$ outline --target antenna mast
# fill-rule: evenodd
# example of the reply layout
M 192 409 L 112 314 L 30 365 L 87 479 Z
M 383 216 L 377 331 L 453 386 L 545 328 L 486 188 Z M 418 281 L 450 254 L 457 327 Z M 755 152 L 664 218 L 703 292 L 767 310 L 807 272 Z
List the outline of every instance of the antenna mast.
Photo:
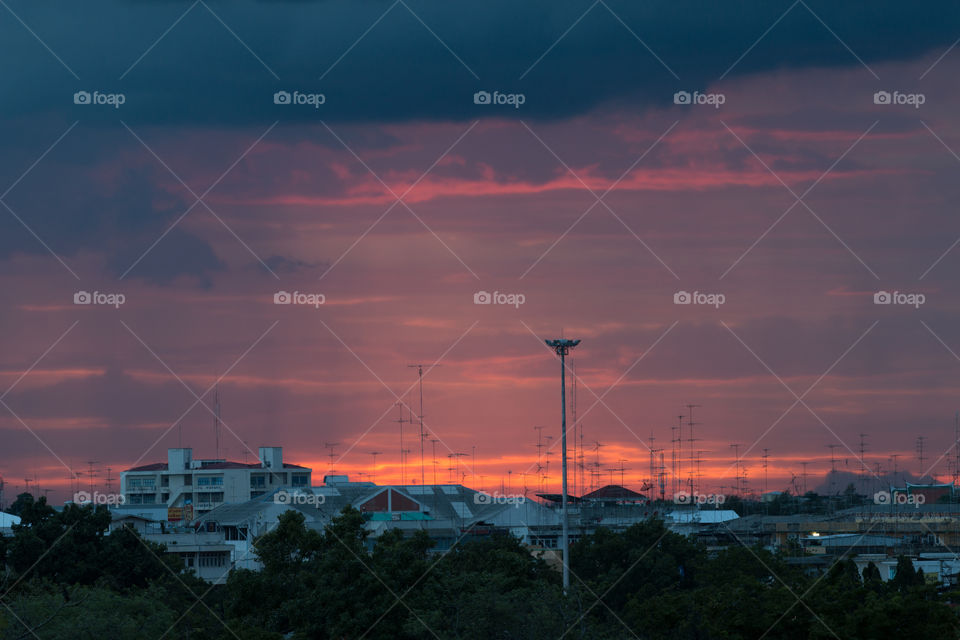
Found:
M 924 462 L 926 459 L 924 453 L 924 440 L 927 438 L 924 436 L 918 436 L 916 440 L 916 444 L 917 454 L 921 472 L 919 477 L 921 481 L 926 474 L 926 470 L 924 466 Z
M 573 459 L 575 463 L 577 459 L 577 440 L 576 436 L 577 428 L 577 380 L 575 363 L 571 357 L 570 369 L 571 373 L 571 410 L 573 430 L 574 434 L 573 439 Z M 574 471 L 573 478 L 573 494 L 577 496 L 577 475 Z
M 220 443 L 221 421 L 221 409 L 219 391 L 219 384 L 215 388 L 214 402 L 215 404 L 215 420 L 214 424 L 215 430 L 215 458 L 220 459 Z
M 957 484 L 957 479 L 960 474 L 960 410 L 954 415 L 953 422 L 953 483 L 955 487 Z
M 687 404 L 688 412 L 688 419 L 689 435 L 688 442 L 689 458 L 688 481 L 689 491 L 692 497 L 695 492 L 694 479 L 695 481 L 695 458 L 694 443 L 696 440 L 694 437 L 694 425 L 699 423 L 693 422 L 693 409 L 701 406 L 693 404 Z
M 427 435 L 424 430 L 423 413 L 423 368 L 425 365 L 419 364 L 408 364 L 408 368 L 416 368 L 418 372 L 419 398 L 419 414 L 418 418 L 419 424 L 420 455 L 421 477 L 421 485 L 425 484 L 424 457 L 424 444 Z M 431 368 L 439 366 L 439 364 L 427 365 Z
M 740 463 L 739 450 L 740 444 L 736 443 L 737 444 L 730 444 L 729 446 L 734 449 L 735 455 L 735 491 L 736 495 L 740 496 Z
M 333 441 L 333 443 L 325 442 L 324 447 L 328 449 L 331 453 L 327 454 L 330 459 L 330 465 L 328 473 L 332 475 L 334 474 L 334 469 L 336 454 L 334 448 L 340 444 Z
M 830 495 L 835 495 L 835 490 L 836 464 L 835 449 L 840 445 L 834 444 L 828 444 L 827 446 L 830 450 L 830 456 L 831 466 L 829 487 Z
M 865 439 L 869 434 L 861 433 L 859 434 L 860 442 L 859 446 L 860 462 L 861 467 L 859 472 L 860 480 L 860 489 L 864 494 L 867 493 L 866 488 L 866 480 L 865 471 L 870 471 L 865 461 L 864 456 L 866 450 Z
M 94 491 L 94 483 L 95 479 L 100 473 L 95 469 L 94 465 L 98 464 L 99 461 L 87 461 L 88 467 L 88 471 L 89 489 L 91 496 L 91 501 Z
M 763 481 L 763 493 L 768 493 L 768 448 L 764 448 L 762 457 L 763 461 L 764 480 Z
M 403 417 L 403 410 L 404 404 L 399 401 L 394 404 L 399 407 L 400 418 L 395 422 L 398 422 L 400 426 L 400 456 L 401 478 L 401 485 L 406 485 L 405 470 L 405 454 L 403 434 L 403 423 L 407 421 Z

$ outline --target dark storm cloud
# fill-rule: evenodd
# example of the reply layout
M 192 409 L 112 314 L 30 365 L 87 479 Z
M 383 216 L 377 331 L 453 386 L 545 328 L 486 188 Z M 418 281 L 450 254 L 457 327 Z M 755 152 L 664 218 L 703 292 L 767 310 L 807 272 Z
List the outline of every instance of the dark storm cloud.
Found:
M 932 5 L 921 10 L 898 3 L 851 4 L 766 2 L 657 4 L 610 1 L 607 5 L 576 2 L 392 3 L 388 1 L 330 2 L 117 2 L 96 4 L 12 2 L 0 18 L 0 55 L 11 62 L 0 76 L 0 176 L 12 183 L 72 121 L 80 124 L 6 200 L 55 253 L 68 258 L 83 250 L 105 253 L 111 270 L 120 276 L 194 200 L 174 183 L 155 160 L 138 148 L 145 161 L 116 176 L 90 175 L 127 143 L 137 147 L 121 128 L 121 121 L 140 132 L 159 126 L 148 140 L 155 146 L 166 131 L 257 130 L 250 142 L 273 120 L 282 123 L 269 133 L 272 142 L 312 144 L 342 151 L 341 144 L 317 121 L 375 123 L 472 119 L 486 117 L 569 118 L 606 105 L 630 112 L 669 104 L 675 90 L 702 89 L 733 67 L 728 78 L 778 68 L 846 66 L 870 74 L 817 17 L 821 18 L 867 64 L 941 53 L 953 42 L 960 6 Z M 129 275 L 162 284 L 191 273 L 202 283 L 223 266 L 208 241 L 179 225 Z M 13 216 L 0 216 L 0 256 L 48 251 Z M 338 127 L 346 143 L 363 154 L 396 147 L 398 140 L 382 127 Z M 192 149 L 193 165 L 225 167 L 243 151 L 208 143 Z M 540 164 L 521 154 L 512 159 L 494 151 L 502 166 L 548 178 L 555 165 L 545 149 Z M 525 93 L 522 109 L 472 103 L 476 90 Z M 325 94 L 322 106 L 273 104 L 276 90 Z M 77 91 L 124 95 L 121 106 L 73 104 Z M 238 182 L 235 194 L 264 180 L 260 172 Z M 241 162 L 232 178 L 243 177 L 247 167 Z M 192 215 L 206 215 L 201 204 Z
M 955 40 L 960 6 L 942 3 L 917 6 L 899 2 L 849 3 L 729 2 L 640 3 L 612 1 L 592 6 L 586 2 L 391 3 L 386 0 L 365 2 L 211 2 L 192 6 L 190 2 L 110 3 L 97 4 L 12 2 L 11 7 L 62 60 L 63 65 L 10 14 L 0 21 L 0 41 L 4 56 L 16 60 L 0 79 L 4 115 L 54 111 L 69 119 L 114 122 L 121 117 L 139 123 L 200 123 L 219 126 L 261 121 L 460 119 L 498 115 L 548 118 L 571 116 L 610 102 L 631 104 L 640 109 L 669 102 L 675 90 L 704 88 L 735 64 L 729 77 L 779 68 L 859 66 L 855 53 L 868 65 L 943 51 Z M 479 89 L 525 93 L 526 102 L 521 109 L 473 104 L 472 94 Z M 125 93 L 126 102 L 120 109 L 73 105 L 72 93 L 79 90 Z M 327 102 L 319 107 L 272 104 L 274 91 L 323 92 Z M 154 47 L 154 42 L 182 17 Z
M 113 275 L 120 276 L 136 263 L 131 275 L 157 283 L 168 283 L 180 275 L 198 275 L 206 282 L 207 274 L 224 267 L 206 241 L 172 224 L 189 206 L 192 200 L 161 185 L 167 177 L 161 168 L 145 164 L 121 166 L 117 174 L 106 178 L 98 174 L 96 168 L 79 161 L 91 149 L 103 144 L 103 137 L 86 135 L 82 132 L 70 132 L 74 137 L 65 141 L 40 170 L 28 173 L 4 199 L 21 220 L 11 215 L 0 216 L 0 255 L 5 257 L 18 253 L 45 255 L 48 249 L 60 256 L 72 256 L 82 250 L 101 252 L 108 256 L 108 265 Z M 4 175 L 16 176 L 15 164 L 25 162 L 19 154 L 9 154 L 3 163 Z M 169 228 L 158 250 L 147 252 L 152 244 Z M 44 243 L 33 237 L 32 230 Z M 201 216 L 201 207 L 194 207 Z

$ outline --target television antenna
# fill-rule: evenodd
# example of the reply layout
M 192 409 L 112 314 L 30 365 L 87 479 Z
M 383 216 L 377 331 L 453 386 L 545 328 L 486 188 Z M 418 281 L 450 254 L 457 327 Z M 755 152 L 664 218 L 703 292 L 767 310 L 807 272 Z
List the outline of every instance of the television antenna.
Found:
M 442 366 L 435 363 L 432 365 L 426 365 L 418 363 L 419 364 L 407 364 L 408 368 L 416 368 L 418 373 L 419 397 L 419 414 L 418 418 L 419 422 L 420 457 L 421 475 L 421 485 L 424 485 L 424 443 L 427 435 L 424 430 L 423 416 L 423 367 L 428 366 L 428 371 L 434 367 Z
M 328 449 L 330 453 L 326 455 L 330 458 L 330 464 L 328 472 L 333 476 L 336 454 L 334 448 L 340 445 L 336 442 L 330 443 L 325 441 L 324 447 Z

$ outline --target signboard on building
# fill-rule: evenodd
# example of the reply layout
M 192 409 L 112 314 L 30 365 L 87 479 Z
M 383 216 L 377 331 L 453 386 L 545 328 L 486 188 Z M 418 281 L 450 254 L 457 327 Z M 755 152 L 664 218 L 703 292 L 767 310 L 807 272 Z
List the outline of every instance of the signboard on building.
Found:
M 193 509 L 192 505 L 187 505 L 183 507 L 172 507 L 168 508 L 168 516 L 167 520 L 170 522 L 189 521 L 193 519 Z

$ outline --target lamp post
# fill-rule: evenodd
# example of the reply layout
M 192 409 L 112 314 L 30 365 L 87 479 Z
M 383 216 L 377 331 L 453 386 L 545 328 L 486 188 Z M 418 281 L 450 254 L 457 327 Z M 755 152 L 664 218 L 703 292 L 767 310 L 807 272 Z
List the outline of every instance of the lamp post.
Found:
M 563 573 L 563 588 L 566 593 L 569 589 L 569 555 L 567 493 L 567 460 L 566 431 L 565 372 L 565 358 L 571 349 L 577 346 L 582 340 L 556 339 L 558 340 L 545 340 L 547 346 L 552 347 L 561 358 L 561 404 L 562 426 L 561 438 L 562 444 L 562 537 L 561 546 Z

